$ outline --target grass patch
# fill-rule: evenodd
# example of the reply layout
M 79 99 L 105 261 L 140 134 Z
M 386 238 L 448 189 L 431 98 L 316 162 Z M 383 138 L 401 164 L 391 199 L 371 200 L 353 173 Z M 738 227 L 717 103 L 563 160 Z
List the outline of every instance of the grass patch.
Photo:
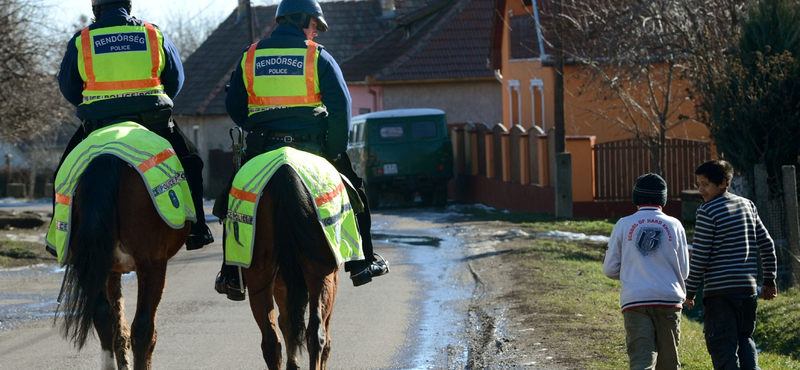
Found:
M 46 262 L 52 263 L 56 262 L 56 258 L 48 254 L 45 250 L 43 244 L 34 242 L 13 240 L 0 240 L 0 268 L 4 268 L 17 267 Z
M 583 233 L 589 235 L 600 235 L 609 236 L 617 219 L 591 219 L 587 218 L 569 219 L 560 219 L 550 214 L 545 213 L 523 212 L 510 212 L 497 209 L 472 207 L 463 211 L 467 215 L 480 220 L 490 220 L 503 221 L 518 224 L 527 228 L 527 231 L 539 233 L 550 231 L 565 231 L 579 233 Z
M 558 323 L 558 330 L 551 335 L 564 347 L 566 353 L 572 353 L 580 368 L 606 370 L 628 369 L 623 320 L 619 306 L 620 281 L 610 280 L 601 272 L 606 244 L 591 242 L 573 242 L 540 238 L 516 240 L 515 250 L 524 272 L 519 283 L 523 286 L 540 286 L 521 297 L 526 304 L 542 312 L 538 319 Z M 800 293 L 797 289 L 779 293 L 775 300 L 759 302 L 756 342 L 760 349 L 759 364 L 762 369 L 800 369 Z M 506 213 L 497 212 L 485 216 L 503 215 L 504 220 L 520 224 L 525 231 L 535 233 L 551 230 L 578 232 L 593 235 L 609 235 L 614 224 L 612 220 L 559 220 L 545 215 Z M 706 350 L 702 325 L 697 319 L 687 314 L 682 321 L 679 354 L 684 369 L 706 370 L 712 368 L 710 358 Z

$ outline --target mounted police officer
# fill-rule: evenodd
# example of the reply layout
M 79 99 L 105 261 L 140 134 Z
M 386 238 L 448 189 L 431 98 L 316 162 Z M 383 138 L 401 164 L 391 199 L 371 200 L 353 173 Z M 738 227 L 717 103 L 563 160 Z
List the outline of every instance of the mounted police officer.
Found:
M 276 11 L 277 26 L 269 38 L 257 42 L 244 51 L 239 64 L 232 75 L 226 99 L 226 108 L 233 121 L 247 132 L 246 140 L 247 158 L 287 145 L 325 157 L 352 183 L 359 193 L 350 197 L 360 198 L 365 210 L 356 214 L 366 260 L 345 262 L 345 270 L 350 272 L 354 286 L 366 284 L 374 277 L 389 273 L 388 261 L 374 253 L 370 233 L 370 214 L 360 179 L 354 172 L 345 152 L 347 145 L 351 114 L 351 99 L 339 66 L 330 54 L 313 40 L 317 33 L 328 31 L 328 26 L 317 0 L 282 0 Z M 239 289 L 238 276 L 235 268 L 224 264 L 215 284 L 215 290 L 233 300 L 245 299 Z M 218 201 L 227 202 L 227 190 Z
M 154 25 L 131 16 L 131 0 L 91 0 L 95 21 L 74 35 L 67 45 L 58 77 L 61 92 L 68 101 L 77 107 L 77 117 L 84 122 L 69 142 L 62 157 L 60 167 L 67 155 L 92 131 L 121 121 L 133 121 L 140 124 L 169 141 L 184 168 L 191 192 L 198 220 L 192 227 L 189 238 L 186 242 L 187 249 L 197 249 L 213 242 L 213 237 L 205 222 L 202 200 L 203 190 L 202 170 L 204 166 L 195 146 L 172 120 L 173 98 L 179 93 L 184 81 L 183 67 L 177 50 L 170 40 Z

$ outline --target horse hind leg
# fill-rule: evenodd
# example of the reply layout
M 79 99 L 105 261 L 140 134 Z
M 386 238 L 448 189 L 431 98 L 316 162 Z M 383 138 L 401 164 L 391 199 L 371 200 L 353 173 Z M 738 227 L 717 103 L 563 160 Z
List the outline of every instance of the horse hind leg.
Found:
M 102 368 L 107 370 L 120 369 L 129 369 L 129 360 L 128 353 L 129 345 L 128 328 L 125 320 L 122 306 L 121 287 L 121 277 L 119 273 L 111 273 L 107 279 L 103 299 L 99 299 L 96 305 L 93 317 L 93 323 L 98 334 L 102 350 Z
M 275 283 L 271 277 L 275 275 L 274 268 L 271 269 L 262 263 L 255 262 L 250 268 L 243 270 L 245 279 L 248 283 L 250 307 L 256 322 L 261 332 L 262 336 L 261 346 L 263 358 L 269 370 L 280 370 L 282 361 L 282 353 L 281 342 L 277 332 L 275 306 L 273 302 L 273 297 L 272 292 Z M 291 365 L 286 369 L 292 369 Z M 253 258 L 258 262 L 260 259 Z
M 284 334 L 284 338 L 291 333 L 290 323 L 288 317 L 285 313 L 289 310 L 287 303 L 287 289 L 284 281 L 279 273 L 276 278 L 276 282 L 274 290 L 275 302 L 277 303 L 279 312 L 281 313 L 278 318 L 278 322 L 282 333 Z M 298 358 L 298 348 L 294 341 L 286 340 L 287 354 L 287 370 L 295 370 L 300 369 Z
M 134 320 L 131 329 L 131 341 L 133 352 L 133 362 L 135 370 L 150 370 L 152 365 L 152 358 L 157 339 L 157 333 L 155 321 L 157 309 L 162 297 L 166 281 L 167 261 L 150 261 L 150 265 L 145 269 L 137 270 L 138 283 L 137 306 Z
M 325 345 L 322 350 L 320 365 L 321 370 L 327 370 L 327 363 L 329 359 L 331 350 L 330 327 L 334 302 L 338 287 L 338 267 L 333 273 L 326 278 L 326 284 L 323 290 L 327 292 L 323 296 L 322 310 L 323 324 L 327 335 Z
M 337 288 L 338 279 L 336 273 L 338 269 L 334 269 L 333 273 L 329 273 L 322 279 L 316 278 L 310 274 L 304 274 L 306 279 L 309 293 L 309 320 L 306 332 L 306 339 L 310 365 L 309 369 L 325 369 L 330 352 L 330 332 L 329 334 L 330 321 Z M 323 269 L 318 269 L 319 273 Z
M 124 300 L 122 296 L 121 277 L 121 273 L 111 272 L 107 282 L 107 297 L 110 303 L 112 316 L 114 327 L 114 352 L 116 359 L 118 369 L 130 369 L 130 361 L 129 352 L 131 348 L 130 335 L 130 330 L 124 314 Z

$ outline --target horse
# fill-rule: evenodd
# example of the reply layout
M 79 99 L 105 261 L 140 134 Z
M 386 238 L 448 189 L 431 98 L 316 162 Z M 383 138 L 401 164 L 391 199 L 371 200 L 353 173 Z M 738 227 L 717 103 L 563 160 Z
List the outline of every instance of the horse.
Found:
M 182 229 L 174 229 L 164 222 L 156 209 L 140 174 L 120 158 L 109 154 L 101 154 L 90 162 L 81 176 L 72 200 L 72 235 L 68 242 L 67 269 L 63 286 L 62 335 L 79 349 L 83 348 L 93 324 L 103 350 L 103 369 L 130 369 L 129 349 L 133 351 L 133 367 L 137 370 L 150 369 L 157 336 L 155 324 L 156 311 L 160 303 L 165 285 L 167 261 L 179 251 L 189 236 L 191 221 L 186 221 Z M 121 286 L 121 274 L 136 271 L 138 282 L 137 308 L 131 327 L 126 322 Z
M 310 369 L 326 369 L 331 348 L 330 329 L 332 312 L 338 285 L 338 266 L 329 246 L 315 209 L 314 200 L 295 171 L 289 165 L 282 165 L 275 173 L 265 187 L 256 210 L 255 239 L 251 267 L 241 269 L 248 286 L 251 310 L 262 334 L 261 350 L 269 370 L 281 369 L 282 357 L 281 341 L 276 330 L 274 298 L 280 313 L 277 323 L 286 342 L 287 369 L 299 369 L 297 355 L 304 343 L 309 355 Z M 309 319 L 306 326 L 305 309 L 309 308 Z

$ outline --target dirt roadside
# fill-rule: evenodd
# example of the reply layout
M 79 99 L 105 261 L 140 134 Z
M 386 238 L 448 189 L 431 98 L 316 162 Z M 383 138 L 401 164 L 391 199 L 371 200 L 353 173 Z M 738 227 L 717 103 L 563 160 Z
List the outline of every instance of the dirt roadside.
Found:
M 537 302 L 536 296 L 560 287 L 537 282 L 537 269 L 522 263 L 518 252 L 530 239 L 529 235 L 516 224 L 498 221 L 458 223 L 460 234 L 468 241 L 465 245 L 469 255 L 469 266 L 477 285 L 469 310 L 469 317 L 472 330 L 468 334 L 469 348 L 467 369 L 544 369 L 551 370 L 582 369 L 581 361 L 597 355 L 581 350 L 581 341 L 592 340 L 592 332 L 575 324 L 575 314 L 556 310 Z M 564 325 L 571 321 L 572 325 Z

